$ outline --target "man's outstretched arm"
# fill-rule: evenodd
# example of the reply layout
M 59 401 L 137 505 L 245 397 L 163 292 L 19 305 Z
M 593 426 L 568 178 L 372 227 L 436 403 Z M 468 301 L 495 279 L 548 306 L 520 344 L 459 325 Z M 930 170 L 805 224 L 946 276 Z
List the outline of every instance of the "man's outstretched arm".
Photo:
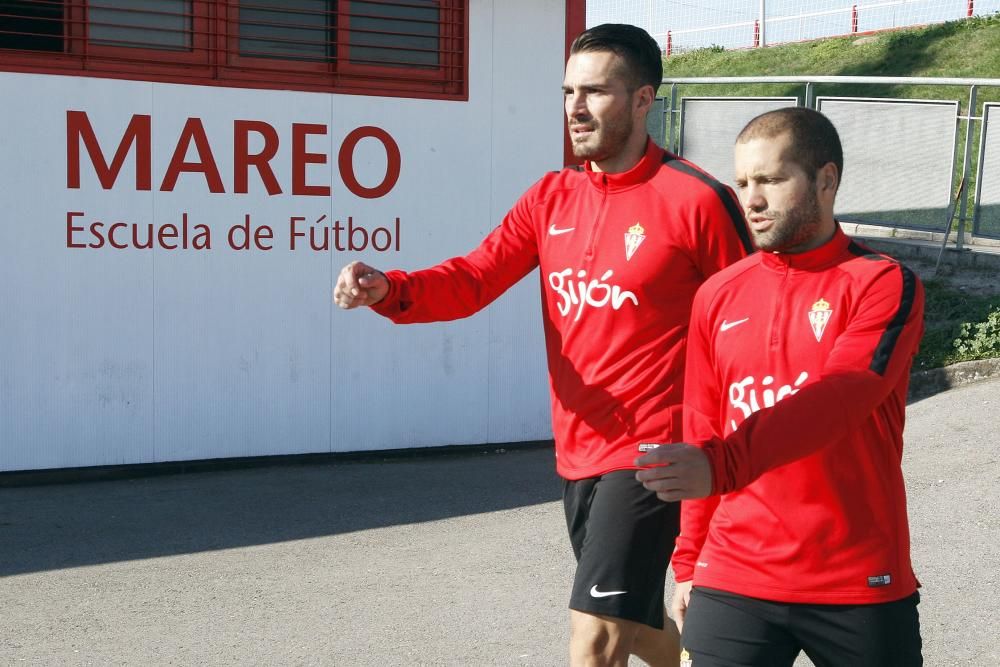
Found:
M 503 222 L 490 233 L 478 247 L 465 256 L 451 258 L 433 267 L 413 272 L 395 270 L 384 273 L 362 262 L 352 262 L 341 270 L 334 288 L 333 301 L 344 310 L 366 306 L 397 323 L 412 323 L 454 320 L 470 316 L 489 304 L 538 265 L 538 246 L 531 218 L 530 190 L 504 218 Z

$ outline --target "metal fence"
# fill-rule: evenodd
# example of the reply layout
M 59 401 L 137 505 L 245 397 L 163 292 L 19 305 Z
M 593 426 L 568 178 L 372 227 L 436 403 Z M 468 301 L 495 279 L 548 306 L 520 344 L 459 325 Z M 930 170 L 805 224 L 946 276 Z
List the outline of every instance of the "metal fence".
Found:
M 984 106 L 979 157 L 979 177 L 976 182 L 975 209 L 975 227 L 979 235 L 1000 238 L 1000 104 L 991 103 Z
M 836 215 L 841 221 L 948 233 L 956 217 L 958 248 L 965 243 L 966 222 L 971 220 L 973 236 L 1000 238 L 1000 104 L 986 103 L 981 116 L 976 116 L 978 90 L 983 87 L 1000 87 L 1000 79 L 960 79 L 903 77 L 797 76 L 793 77 L 708 77 L 663 80 L 671 88 L 663 108 L 667 148 L 698 164 L 724 182 L 732 183 L 732 146 L 737 133 L 752 117 L 772 108 L 802 105 L 822 111 L 836 126 L 844 146 L 845 162 L 844 178 L 838 195 Z M 956 86 L 969 91 L 964 114 L 961 100 L 924 100 L 869 97 L 814 95 L 818 84 L 851 85 L 915 85 Z M 679 88 L 708 84 L 793 84 L 802 88 L 798 96 L 749 97 L 741 96 L 679 96 Z M 979 139 L 978 156 L 974 155 L 977 135 Z

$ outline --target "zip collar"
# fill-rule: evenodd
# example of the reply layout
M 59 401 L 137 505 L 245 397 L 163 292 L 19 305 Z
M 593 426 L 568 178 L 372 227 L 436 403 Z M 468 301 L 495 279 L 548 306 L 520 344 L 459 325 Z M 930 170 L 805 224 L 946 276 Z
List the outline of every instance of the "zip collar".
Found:
M 805 271 L 822 269 L 834 263 L 847 249 L 851 240 L 837 222 L 833 237 L 826 243 L 818 247 L 802 253 L 787 253 L 759 251 L 760 261 L 765 267 L 782 272 L 789 269 L 796 269 Z
M 594 171 L 591 161 L 584 161 L 584 171 L 591 183 L 598 188 L 610 191 L 618 191 L 630 188 L 643 183 L 651 179 L 663 161 L 665 151 L 647 137 L 647 144 L 645 153 L 636 165 L 627 171 L 616 173 L 610 173 Z

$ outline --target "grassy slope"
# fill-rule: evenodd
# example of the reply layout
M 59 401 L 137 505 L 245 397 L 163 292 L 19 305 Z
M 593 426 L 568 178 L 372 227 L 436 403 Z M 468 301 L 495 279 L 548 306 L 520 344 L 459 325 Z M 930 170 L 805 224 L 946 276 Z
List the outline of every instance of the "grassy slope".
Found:
M 836 38 L 750 50 L 724 51 L 716 48 L 699 50 L 666 58 L 663 76 L 670 78 L 705 76 L 824 75 L 914 76 L 1000 78 L 1000 15 L 857 37 Z M 817 94 L 835 94 L 841 96 L 882 96 L 924 99 L 968 99 L 968 91 L 962 87 L 912 86 L 827 85 L 817 87 Z M 692 86 L 680 86 L 680 94 L 713 95 L 801 95 L 804 87 L 796 85 L 760 85 Z M 979 91 L 979 101 L 1000 101 L 1000 88 L 984 88 Z
M 706 76 L 826 75 L 908 76 L 1000 78 L 1000 15 L 857 37 L 836 38 L 753 50 L 725 51 L 717 48 L 703 49 L 665 59 L 664 74 L 666 78 Z M 934 367 L 978 356 L 998 356 L 1000 349 L 984 355 L 961 354 L 954 348 L 962 322 L 983 322 L 989 310 L 1000 308 L 1000 297 L 976 297 L 957 292 L 933 281 L 928 286 L 926 317 L 928 328 L 915 368 Z M 816 95 L 960 100 L 963 113 L 967 113 L 969 92 L 966 87 L 946 86 L 816 85 Z M 778 96 L 804 96 L 803 85 L 741 85 L 679 85 L 677 95 Z M 978 90 L 977 114 L 982 113 L 982 102 L 1000 102 L 1000 87 L 985 87 Z M 958 160 L 963 156 L 965 124 L 960 123 Z M 660 94 L 669 95 L 669 86 L 664 86 Z M 978 147 L 978 134 L 976 130 L 974 147 Z M 974 150 L 973 162 L 979 157 Z

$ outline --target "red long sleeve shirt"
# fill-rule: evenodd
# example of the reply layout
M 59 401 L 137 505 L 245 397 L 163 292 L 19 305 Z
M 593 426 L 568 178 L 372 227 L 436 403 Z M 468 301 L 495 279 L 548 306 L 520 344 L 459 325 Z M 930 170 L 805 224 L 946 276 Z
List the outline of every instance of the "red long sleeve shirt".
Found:
M 852 241 L 839 228 L 831 242 L 802 254 L 758 253 L 724 270 L 708 281 L 695 297 L 687 357 L 684 426 L 684 441 L 702 445 L 713 467 L 713 497 L 682 503 L 682 528 L 672 562 L 677 580 L 758 598 L 794 603 L 845 604 L 892 601 L 912 594 L 917 584 L 911 567 L 905 493 L 901 467 L 905 402 L 911 363 L 923 331 L 923 288 L 907 268 Z
M 618 469 L 631 469 L 641 442 L 667 442 L 680 439 L 684 343 L 693 295 L 704 279 L 745 255 L 752 246 L 735 194 L 693 166 L 649 142 L 642 160 L 628 172 L 613 174 L 592 171 L 590 164 L 545 175 L 518 200 L 499 226 L 471 253 L 416 272 L 389 271 L 390 292 L 372 309 L 400 324 L 465 318 L 483 308 L 539 265 L 543 314 L 552 403 L 552 417 L 558 473 L 566 479 L 583 479 Z

